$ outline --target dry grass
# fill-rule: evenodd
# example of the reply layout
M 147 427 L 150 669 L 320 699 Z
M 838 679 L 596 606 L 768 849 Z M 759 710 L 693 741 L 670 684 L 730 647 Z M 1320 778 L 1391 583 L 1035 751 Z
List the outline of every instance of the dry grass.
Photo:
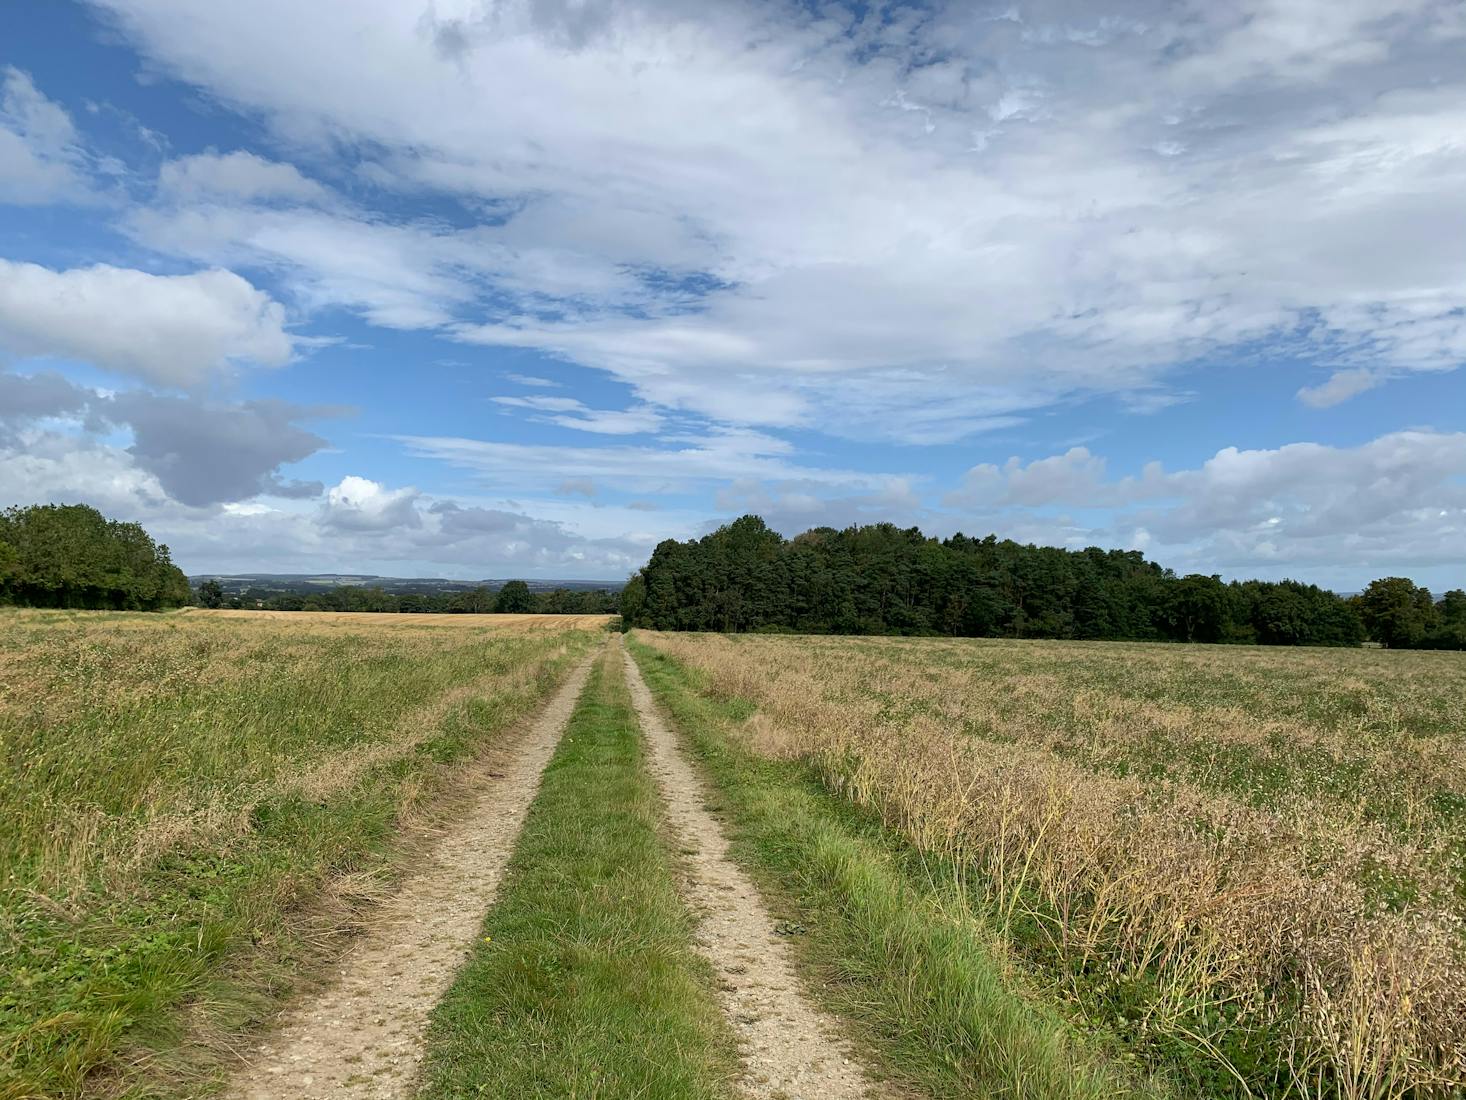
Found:
M 745 732 L 752 748 L 811 761 L 830 786 L 878 812 L 920 846 L 964 867 L 982 908 L 1079 1014 L 1118 1029 L 1148 1056 L 1178 1064 L 1196 1092 L 1370 1098 L 1447 1095 L 1466 1085 L 1466 663 L 1453 654 L 1124 645 L 651 634 L 654 646 L 706 675 L 714 692 L 759 705 Z
M 401 826 L 441 784 L 445 765 L 475 753 L 542 699 L 605 628 L 603 616 L 350 616 L 188 612 L 166 615 L 10 611 L 0 613 L 0 1056 L 0 1097 L 75 1093 L 129 1063 L 146 1064 L 175 1037 L 185 1005 L 221 995 L 214 985 L 250 957 L 277 968 L 312 951 L 300 938 L 331 938 L 336 925 L 298 916 L 339 896 L 369 896 L 387 871 Z
M 438 627 L 474 630 L 506 628 L 554 632 L 567 629 L 602 629 L 609 622 L 611 615 L 581 615 L 505 614 L 479 615 L 428 613 L 369 613 L 187 608 L 175 613 L 180 616 L 231 619 L 256 618 L 284 623 L 298 621 L 317 626 L 352 624 L 359 628 L 367 621 L 374 629 L 386 626 Z

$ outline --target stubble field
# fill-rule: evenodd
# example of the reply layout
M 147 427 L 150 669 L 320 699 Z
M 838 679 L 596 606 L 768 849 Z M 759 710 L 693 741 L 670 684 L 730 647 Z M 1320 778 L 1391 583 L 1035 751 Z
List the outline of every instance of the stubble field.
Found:
M 698 690 L 745 706 L 731 736 L 752 754 L 811 767 L 826 788 L 870 811 L 960 882 L 962 916 L 995 933 L 1012 984 L 1055 1006 L 1097 1044 L 1149 1068 L 1183 1095 L 1399 1097 L 1456 1094 L 1466 1081 L 1466 668 L 1455 654 L 1111 644 L 646 634 L 651 650 L 691 671 Z

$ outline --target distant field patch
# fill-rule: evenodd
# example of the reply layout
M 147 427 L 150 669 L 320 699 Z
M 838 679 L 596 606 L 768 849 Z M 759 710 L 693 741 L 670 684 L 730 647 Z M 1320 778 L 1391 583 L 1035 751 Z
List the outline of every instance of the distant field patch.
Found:
M 605 617 L 291 614 L 189 611 L 164 615 L 27 611 L 0 613 L 0 1067 L 0 1097 L 71 1094 L 107 1081 L 146 1080 L 151 1089 L 197 1080 L 211 1070 L 196 1054 L 264 1013 L 302 960 L 333 950 L 363 901 L 381 892 L 393 869 L 403 827 L 450 778 L 449 765 L 480 752 L 539 702 L 604 631 Z M 188 1059 L 176 1055 L 183 1037 L 190 1039 Z
M 514 628 L 551 632 L 580 629 L 602 629 L 609 623 L 611 616 L 603 615 L 481 614 L 411 613 L 394 612 L 368 613 L 329 611 L 281 611 L 246 609 L 220 609 L 188 608 L 176 613 L 181 616 L 230 619 L 249 618 L 289 622 L 325 624 L 338 623 L 379 626 L 396 625 L 439 627 L 474 630 Z
M 1108 643 L 977 641 L 645 633 L 644 640 L 697 675 L 709 696 L 752 703 L 739 737 L 757 753 L 808 763 L 831 789 L 874 811 L 918 847 L 957 869 L 974 912 L 1002 935 L 1015 956 L 1082 1025 L 1115 1037 L 1143 1061 L 1172 1076 L 1186 1096 L 1456 1096 L 1466 1081 L 1466 663 L 1458 654 L 1351 650 L 1290 650 Z

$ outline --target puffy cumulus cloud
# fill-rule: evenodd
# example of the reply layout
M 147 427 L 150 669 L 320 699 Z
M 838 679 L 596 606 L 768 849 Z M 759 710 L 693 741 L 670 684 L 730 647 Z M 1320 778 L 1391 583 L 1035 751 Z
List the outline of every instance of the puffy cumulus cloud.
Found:
M 446 328 L 463 340 L 538 349 L 615 373 L 647 402 L 752 425 L 808 425 L 855 436 L 948 442 L 1080 392 L 1138 392 L 1140 409 L 1161 407 L 1172 367 L 1270 339 L 1343 375 L 1299 395 L 1315 403 L 1344 399 L 1363 379 L 1457 366 L 1466 356 L 1466 299 L 1455 241 L 1465 236 L 1466 23 L 1455 0 L 1410 0 L 1383 8 L 1366 0 L 1242 0 L 1229 4 L 1128 0 L 1099 14 L 1076 0 L 1028 0 L 988 19 L 957 2 L 870 13 L 854 6 L 769 3 L 437 3 L 428 12 L 389 1 L 198 6 L 185 0 L 97 0 L 154 64 L 269 122 L 283 140 L 327 155 L 350 143 L 368 154 L 361 173 L 386 192 L 434 191 L 491 216 L 472 226 L 413 223 L 343 206 L 287 210 L 237 194 L 163 206 L 133 220 L 147 243 L 216 264 L 242 257 L 279 266 L 309 303 L 348 305 L 381 325 Z
M 326 440 L 299 426 L 298 421 L 322 415 L 326 410 L 303 408 L 272 399 L 233 404 L 216 404 L 185 398 L 134 391 L 113 396 L 99 407 L 103 416 L 130 427 L 134 441 L 128 450 L 140 468 L 155 477 L 165 493 L 183 505 L 198 507 L 249 499 L 264 493 L 289 497 L 314 497 L 322 491 L 321 483 L 288 481 L 279 477 L 279 467 L 305 459 L 325 446 Z
M 17 355 L 77 359 L 161 385 L 191 387 L 236 362 L 278 366 L 290 360 L 292 349 L 282 306 L 235 273 L 215 268 L 188 275 L 166 276 L 102 264 L 63 271 L 0 259 L 0 346 Z
M 209 153 L 193 155 L 166 162 L 159 170 L 158 185 L 161 191 L 175 200 L 195 200 L 203 198 L 220 198 L 242 200 L 281 200 L 295 202 L 311 202 L 328 199 L 330 192 L 320 184 L 302 175 L 293 165 L 267 160 L 247 151 L 235 151 L 227 154 Z
M 41 94 L 28 74 L 11 66 L 0 69 L 0 202 L 27 205 L 89 198 L 89 188 L 85 178 L 86 158 L 71 118 L 62 107 Z
M 1280 572 L 1323 566 L 1359 585 L 1370 570 L 1459 565 L 1461 539 L 1466 536 L 1466 433 L 1423 431 L 1393 432 L 1353 448 L 1299 442 L 1272 449 L 1225 448 L 1195 469 L 1169 471 L 1152 462 L 1138 476 L 1106 480 L 1104 462 L 1081 448 L 1035 462 L 976 467 L 946 502 L 969 530 L 975 523 L 1008 534 L 1020 527 L 1041 540 L 1067 545 L 1124 545 L 1144 549 L 1167 565 L 1238 574 L 1261 570 Z
M 1107 462 L 1081 446 L 1072 448 L 1063 454 L 1023 463 L 1016 456 L 1009 459 L 1001 468 L 993 464 L 981 464 L 967 471 L 959 488 L 945 495 L 944 503 L 950 506 L 999 505 L 1038 506 L 1055 503 L 1081 504 L 1096 506 L 1114 502 L 1114 492 L 1104 484 Z
M 357 476 L 348 476 L 327 491 L 322 508 L 323 523 L 330 528 L 358 531 L 375 531 L 420 527 L 422 520 L 416 505 L 420 495 L 413 487 L 391 490 L 374 481 Z

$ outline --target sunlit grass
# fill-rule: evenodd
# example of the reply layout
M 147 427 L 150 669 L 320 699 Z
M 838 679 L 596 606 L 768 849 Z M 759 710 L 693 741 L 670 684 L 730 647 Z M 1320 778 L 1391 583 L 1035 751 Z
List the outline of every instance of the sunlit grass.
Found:
M 425 1100 L 480 1096 L 660 1100 L 731 1097 L 736 1066 L 731 1033 L 713 998 L 711 968 L 692 950 L 692 919 L 678 896 L 670 858 L 660 835 L 660 808 L 621 671 L 619 650 L 599 662 L 542 782 L 496 903 L 488 913 L 480 943 L 434 1015 L 422 1094 Z

